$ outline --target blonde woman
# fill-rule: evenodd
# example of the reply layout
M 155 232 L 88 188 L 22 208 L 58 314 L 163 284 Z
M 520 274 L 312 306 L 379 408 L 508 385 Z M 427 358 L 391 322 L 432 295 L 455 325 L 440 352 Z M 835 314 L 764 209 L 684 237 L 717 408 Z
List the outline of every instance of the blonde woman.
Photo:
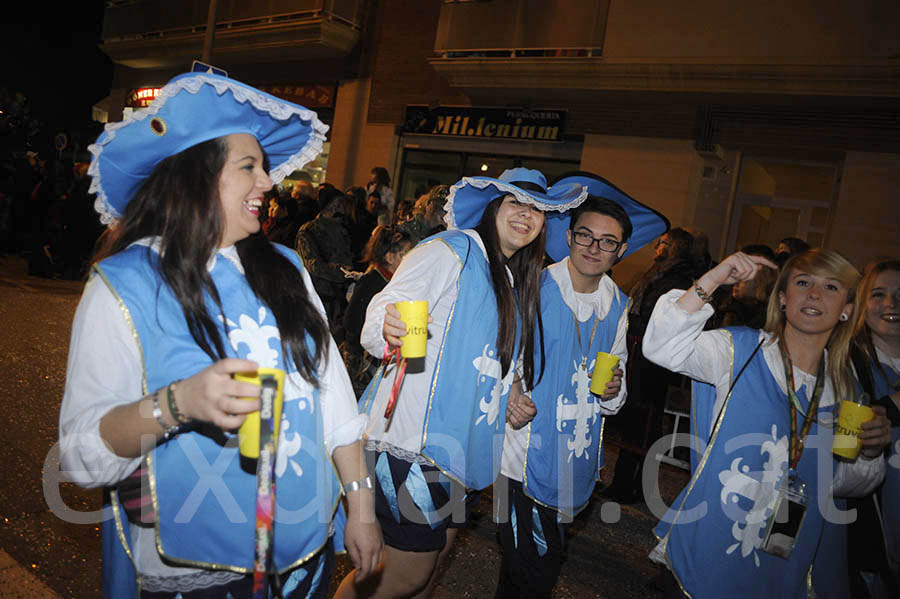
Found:
M 766 323 L 762 330 L 740 327 L 703 331 L 704 322 L 714 314 L 707 302 L 718 287 L 752 279 L 764 268 L 776 268 L 767 258 L 736 253 L 700 277 L 687 291 L 672 291 L 660 298 L 651 317 L 643 343 L 644 355 L 658 364 L 707 384 L 692 397 L 692 418 L 696 447 L 701 455 L 691 479 L 654 531 L 661 541 L 650 557 L 669 566 L 668 596 L 690 596 L 698 599 L 728 597 L 807 597 L 817 578 L 816 595 L 826 596 L 837 569 L 820 578 L 810 573 L 813 563 L 831 564 L 838 545 L 821 539 L 834 514 L 830 496 L 857 496 L 870 492 L 883 478 L 884 462 L 880 454 L 891 436 L 882 410 L 862 428 L 863 450 L 857 461 L 837 463 L 831 452 L 832 431 L 838 400 L 857 394 L 847 356 L 858 306 L 854 302 L 859 272 L 836 252 L 818 249 L 794 257 L 784 266 L 768 302 Z

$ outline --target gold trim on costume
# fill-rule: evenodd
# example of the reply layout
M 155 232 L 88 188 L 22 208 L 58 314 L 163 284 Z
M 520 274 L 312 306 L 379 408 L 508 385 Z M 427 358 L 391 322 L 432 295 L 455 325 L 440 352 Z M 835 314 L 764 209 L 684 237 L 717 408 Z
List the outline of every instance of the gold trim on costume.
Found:
M 457 295 L 452 306 L 445 326 L 440 350 L 436 361 L 431 383 L 423 428 L 420 450 L 419 454 L 428 461 L 449 478 L 457 482 L 465 488 L 465 483 L 438 466 L 432 458 L 423 452 L 424 448 L 427 443 L 428 422 L 430 417 L 430 413 L 433 406 L 433 402 L 443 356 L 453 319 L 460 292 L 460 280 L 462 276 L 462 270 L 465 266 L 463 261 L 455 250 L 441 237 L 430 242 L 440 241 L 444 243 L 457 258 L 460 262 L 461 268 L 460 274 L 457 278 L 456 283 Z M 469 243 L 474 242 L 470 238 Z
M 249 574 L 253 573 L 253 568 L 247 568 L 225 564 L 197 561 L 174 557 L 166 553 L 163 548 L 159 528 L 159 512 L 155 473 L 152 465 L 153 451 L 147 457 L 148 476 L 150 483 L 152 505 L 156 518 L 154 524 L 154 537 L 157 553 L 173 564 L 201 569 L 214 570 L 224 570 L 242 574 Z M 320 546 L 279 571 L 279 574 L 284 574 L 293 570 L 302 565 L 322 550 L 330 538 L 326 531 L 324 541 Z M 338 492 L 331 511 L 331 519 L 332 521 L 342 494 Z
M 123 524 L 121 512 L 119 508 L 119 504 L 118 493 L 116 489 L 110 487 L 110 503 L 113 514 L 117 537 L 133 566 L 136 573 L 136 581 L 137 595 L 136 599 L 140 598 L 142 582 L 141 574 L 136 563 L 126 536 L 125 528 Z
M 732 386 L 724 400 L 715 428 L 712 432 L 707 446 L 694 474 L 691 479 L 673 519 L 664 538 L 659 541 L 665 544 L 664 554 L 675 579 L 687 597 L 692 597 L 685 589 L 671 564 L 668 553 L 668 538 L 676 525 L 682 509 L 694 486 L 705 467 L 721 426 L 724 420 L 726 411 L 734 388 Z M 735 350 L 733 337 L 730 331 L 725 330 L 731 340 L 730 347 L 730 369 L 729 384 L 733 383 L 734 371 L 734 356 Z
M 119 304 L 119 305 L 127 324 L 131 330 L 133 338 L 137 346 L 141 362 L 142 376 L 142 391 L 145 395 L 149 394 L 149 390 L 147 386 L 147 376 L 145 359 L 141 341 L 127 306 L 106 276 L 98 264 L 94 264 L 92 268 L 104 282 Z

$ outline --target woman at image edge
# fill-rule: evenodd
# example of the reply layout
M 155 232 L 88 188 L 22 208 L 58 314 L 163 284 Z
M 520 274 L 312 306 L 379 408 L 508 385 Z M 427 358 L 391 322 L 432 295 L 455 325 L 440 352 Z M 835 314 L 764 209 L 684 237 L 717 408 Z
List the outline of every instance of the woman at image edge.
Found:
M 117 486 L 142 464 L 155 480 L 152 513 L 121 519 L 132 560 L 127 559 L 110 522 L 104 523 L 104 591 L 112 597 L 168 598 L 190 591 L 189 597 L 249 596 L 253 569 L 256 476 L 241 469 L 234 442 L 224 447 L 225 432 L 233 432 L 260 403 L 238 398 L 259 395 L 259 386 L 233 380 L 232 374 L 265 366 L 288 370 L 276 465 L 278 510 L 313 505 L 316 513 L 299 523 L 275 519 L 274 561 L 284 576 L 284 597 L 325 596 L 334 552 L 329 525 L 338 490 L 326 456 L 329 451 L 344 483 L 366 478 L 359 439 L 363 426 L 347 376 L 307 273 L 293 251 L 269 243 L 258 231 L 262 197 L 274 184 L 265 169 L 269 157 L 282 176 L 316 155 L 325 129 L 313 113 L 227 78 L 194 74 L 180 76 L 166 86 L 148 113 L 108 127 L 95 146 L 92 167 L 99 210 L 117 219 L 75 314 L 60 425 L 63 469 L 82 487 Z M 380 559 L 381 541 L 369 489 L 347 492 L 349 512 L 344 543 L 363 577 Z M 204 459 L 232 496 L 224 502 L 220 487 L 210 487 L 201 505 L 190 501 L 190 490 L 200 488 Z M 122 579 L 133 562 L 138 578 Z
M 695 392 L 692 409 L 695 434 L 710 444 L 691 479 L 654 532 L 661 541 L 650 558 L 667 565 L 674 576 L 667 585 L 668 596 L 682 596 L 682 591 L 697 599 L 731 596 L 806 598 L 808 574 L 813 559 L 827 564 L 837 545 L 818 541 L 826 524 L 821 514 L 817 494 L 818 455 L 833 463 L 830 449 L 836 400 L 856 394 L 847 358 L 856 309 L 853 304 L 858 272 L 838 253 L 816 249 L 794 258 L 786 264 L 769 299 L 767 323 L 763 331 L 746 328 L 701 330 L 714 310 L 705 303 L 717 287 L 752 279 L 760 269 L 776 267 L 765 258 L 736 253 L 705 274 L 687 291 L 673 290 L 658 300 L 643 341 L 645 356 L 658 364 L 712 385 L 708 394 Z M 819 406 L 797 468 L 809 494 L 808 509 L 789 560 L 764 552 L 761 548 L 767 518 L 775 495 L 774 486 L 756 488 L 750 478 L 771 470 L 779 480 L 779 468 L 787 469 L 790 456 L 790 405 L 787 390 L 787 365 L 792 363 L 793 383 L 802 410 L 808 409 L 821 359 L 825 376 Z M 874 420 L 863 424 L 863 450 L 857 461 L 835 465 L 833 480 L 821 484 L 835 496 L 857 496 L 869 492 L 884 476 L 884 462 L 880 454 L 891 437 L 883 410 L 878 410 Z M 763 434 L 769 442 L 729 446 L 728 441 L 747 433 Z M 746 363 L 747 367 L 726 403 L 729 386 Z M 707 505 L 706 515 L 689 514 L 701 502 Z M 797 439 L 806 418 L 798 409 Z M 828 588 L 815 589 L 823 597 Z
M 539 284 L 546 232 L 543 210 L 563 211 L 579 205 L 588 194 L 581 185 L 563 186 L 548 193 L 544 176 L 538 171 L 518 167 L 506 171 L 498 178 L 468 177 L 452 186 L 446 205 L 448 230 L 423 241 L 406 256 L 386 287 L 370 302 L 361 336 L 362 347 L 378 358 L 387 345 L 400 348 L 407 330 L 394 303 L 409 300 L 427 300 L 431 319 L 424 368 L 407 372 L 389 428 L 383 416 L 394 375 L 389 369 L 372 402 L 366 449 L 376 471 L 376 514 L 383 529 L 386 549 L 379 573 L 357 586 L 345 578 L 336 596 L 406 597 L 427 595 L 434 581 L 434 574 L 453 543 L 458 526 L 463 525 L 475 495 L 467 495 L 469 489 L 479 490 L 491 485 L 498 475 L 506 412 L 503 406 L 519 387 L 513 381 L 520 355 L 522 386 L 530 387 L 536 379 L 532 349 L 538 345 Z M 415 500 L 416 514 L 409 514 L 408 498 Z

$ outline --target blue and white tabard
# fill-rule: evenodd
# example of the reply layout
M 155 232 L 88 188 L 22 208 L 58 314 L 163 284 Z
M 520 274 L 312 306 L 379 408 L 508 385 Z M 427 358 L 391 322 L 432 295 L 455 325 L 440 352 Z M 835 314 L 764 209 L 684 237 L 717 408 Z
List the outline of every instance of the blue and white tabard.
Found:
M 603 464 L 602 447 L 603 416 L 600 410 L 600 398 L 590 393 L 590 376 L 598 351 L 611 353 L 620 319 L 628 304 L 628 298 L 614 285 L 609 312 L 597 324 L 596 331 L 592 337 L 596 315 L 583 322 L 578 322 L 571 309 L 565 302 L 559 287 L 548 269 L 543 272 L 541 290 L 541 308 L 543 321 L 545 366 L 542 379 L 530 395 L 538 413 L 529 425 L 522 482 L 525 493 L 537 502 L 573 516 L 586 506 Z M 537 369 L 541 362 L 540 349 L 535 349 L 535 364 Z M 564 261 L 560 268 L 567 268 Z
M 498 323 L 497 304 L 491 281 L 488 261 L 480 249 L 469 236 L 460 231 L 447 231 L 436 236 L 453 250 L 464 264 L 458 282 L 459 293 L 446 325 L 444 337 L 433 376 L 424 426 L 422 454 L 430 459 L 441 469 L 464 484 L 467 488 L 482 489 L 493 484 L 499 471 L 505 424 L 506 404 L 515 369 L 513 363 L 504 377 L 496 346 Z M 519 341 L 517 330 L 516 349 Z
M 896 568 L 900 563 L 900 427 L 894 426 L 892 430 L 892 439 L 886 455 L 886 468 L 884 484 L 881 490 L 881 498 L 882 514 L 889 561 Z M 900 373 L 893 369 L 887 364 L 881 361 L 881 371 L 876 367 L 871 368 L 872 376 L 874 381 L 876 395 L 880 397 L 891 394 L 897 391 L 900 384 Z
M 277 495 L 274 531 L 274 565 L 280 572 L 294 568 L 315 555 L 324 545 L 341 490 L 324 443 L 322 412 L 318 391 L 301 378 L 289 356 L 282 356 L 281 338 L 273 314 L 255 295 L 234 263 L 218 256 L 210 274 L 222 302 L 224 316 L 207 296 L 207 311 L 219 321 L 227 355 L 256 361 L 261 367 L 285 368 L 287 372 L 275 470 Z M 157 549 L 164 558 L 178 565 L 249 573 L 253 569 L 256 504 L 256 472 L 242 470 L 235 437 L 214 427 L 179 434 L 164 442 L 148 455 L 153 503 L 156 516 Z M 180 305 L 153 267 L 158 257 L 154 249 L 136 244 L 96 265 L 96 271 L 119 299 L 138 340 L 143 357 L 146 389 L 157 389 L 194 374 L 213 363 L 191 337 Z M 275 245 L 299 270 L 304 267 L 294 252 Z
M 426 397 L 413 399 L 426 402 L 425 415 L 418 444 L 420 454 L 448 476 L 470 489 L 482 489 L 492 485 L 499 471 L 505 427 L 506 402 L 515 372 L 515 364 L 511 364 L 506 374 L 502 373 L 496 342 L 498 327 L 497 304 L 491 281 L 488 261 L 482 250 L 470 236 L 459 230 L 450 230 L 428 238 L 421 244 L 444 243 L 461 263 L 461 271 L 456 282 L 457 296 L 448 314 Z M 376 387 L 380 383 L 376 376 L 363 396 L 370 399 L 362 408 L 368 413 L 373 409 Z
M 834 473 L 834 460 L 831 453 L 833 406 L 819 408 L 797 469 L 808 490 L 809 500 L 806 516 L 789 559 L 773 556 L 760 549 L 779 487 L 788 471 L 790 434 L 790 413 L 788 399 L 771 373 L 761 350 L 750 361 L 722 408 L 721 416 L 687 486 L 653 531 L 664 543 L 667 560 L 676 578 L 687 593 L 696 599 L 747 596 L 801 599 L 807 597 L 808 576 L 823 532 L 822 504 L 828 499 L 819 496 L 820 482 L 828 490 Z M 746 328 L 728 329 L 732 338 L 733 358 L 732 381 L 759 343 L 759 331 Z M 694 395 L 692 411 L 697 414 L 712 414 L 715 397 L 709 394 Z M 804 412 L 809 407 L 805 386 L 797 394 Z M 709 430 L 696 425 L 694 430 Z

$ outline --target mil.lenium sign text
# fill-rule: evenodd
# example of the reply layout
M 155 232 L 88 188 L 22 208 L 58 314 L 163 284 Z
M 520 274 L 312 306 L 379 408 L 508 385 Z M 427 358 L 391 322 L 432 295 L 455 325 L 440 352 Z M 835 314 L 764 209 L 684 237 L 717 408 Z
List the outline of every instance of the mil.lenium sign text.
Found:
M 565 131 L 566 112 L 561 110 L 531 110 L 457 107 L 441 107 L 431 110 L 425 106 L 408 106 L 406 110 L 406 122 L 403 129 L 409 133 L 462 137 L 517 139 L 532 141 L 560 141 Z

